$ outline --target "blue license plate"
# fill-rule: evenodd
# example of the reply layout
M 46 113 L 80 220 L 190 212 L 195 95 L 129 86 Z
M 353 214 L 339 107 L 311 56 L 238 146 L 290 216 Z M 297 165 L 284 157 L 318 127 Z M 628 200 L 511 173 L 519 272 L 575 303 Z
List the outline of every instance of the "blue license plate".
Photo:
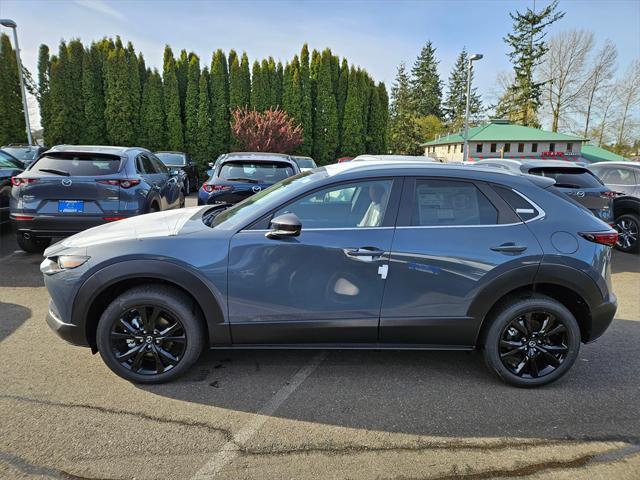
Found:
M 58 209 L 59 213 L 82 213 L 84 210 L 84 201 L 64 200 L 58 200 Z

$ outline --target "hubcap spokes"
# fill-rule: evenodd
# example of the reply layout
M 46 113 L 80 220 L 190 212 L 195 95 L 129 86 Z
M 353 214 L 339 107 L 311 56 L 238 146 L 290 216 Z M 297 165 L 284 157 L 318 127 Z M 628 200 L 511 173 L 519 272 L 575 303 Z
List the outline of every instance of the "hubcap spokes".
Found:
M 638 235 L 638 225 L 634 222 L 630 220 L 620 220 L 616 223 L 616 227 L 619 233 L 619 236 L 617 244 L 619 247 L 626 248 L 630 248 L 637 241 Z
M 503 330 L 500 338 L 498 352 L 503 365 L 512 373 L 522 378 L 538 378 L 550 374 L 560 366 L 569 352 L 568 343 L 568 332 L 566 326 L 554 315 L 548 312 L 538 311 L 533 311 L 521 315 L 511 320 Z
M 123 312 L 118 320 L 114 324 L 110 333 L 110 346 L 115 359 L 124 367 L 136 373 L 146 375 L 156 375 L 167 371 L 176 366 L 183 356 L 186 346 L 186 333 L 180 321 L 171 312 L 156 306 L 140 306 L 131 308 Z

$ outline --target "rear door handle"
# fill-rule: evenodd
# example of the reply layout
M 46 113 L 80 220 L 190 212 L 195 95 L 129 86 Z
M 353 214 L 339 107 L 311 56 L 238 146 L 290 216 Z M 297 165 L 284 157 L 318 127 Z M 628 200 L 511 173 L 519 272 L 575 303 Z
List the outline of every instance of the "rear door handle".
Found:
M 500 252 L 515 253 L 520 253 L 526 250 L 528 246 L 518 245 L 514 243 L 505 243 L 498 246 L 491 247 L 492 251 Z
M 381 250 L 374 247 L 361 247 L 363 248 L 351 249 L 346 250 L 346 252 L 349 256 L 358 257 L 378 257 L 383 256 L 385 252 Z

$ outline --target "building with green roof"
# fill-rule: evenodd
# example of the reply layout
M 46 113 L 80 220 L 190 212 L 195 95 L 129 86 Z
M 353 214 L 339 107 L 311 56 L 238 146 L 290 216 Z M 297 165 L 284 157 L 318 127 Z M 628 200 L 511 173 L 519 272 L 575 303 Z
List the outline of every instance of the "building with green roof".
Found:
M 510 123 L 506 120 L 492 120 L 488 123 L 469 129 L 469 161 L 476 161 L 488 158 L 539 159 L 563 159 L 573 161 L 589 161 L 581 156 L 583 146 L 589 139 L 578 136 L 547 131 Z M 451 162 L 462 161 L 463 157 L 462 151 L 464 142 L 463 133 L 450 134 L 422 144 L 425 149 L 425 155 L 443 162 Z
M 600 147 L 594 145 L 586 144 L 582 146 L 581 156 L 593 163 L 607 161 L 626 161 L 625 157 Z

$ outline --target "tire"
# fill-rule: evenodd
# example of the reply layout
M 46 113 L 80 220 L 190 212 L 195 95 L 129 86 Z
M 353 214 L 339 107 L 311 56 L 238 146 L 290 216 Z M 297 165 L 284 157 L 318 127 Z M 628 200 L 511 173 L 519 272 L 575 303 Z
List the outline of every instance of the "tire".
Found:
M 147 214 L 148 213 L 154 213 L 159 211 L 159 209 L 156 203 L 154 202 L 149 206 Z
M 111 302 L 100 317 L 96 333 L 98 350 L 105 364 L 120 377 L 136 383 L 153 384 L 171 381 L 182 375 L 196 362 L 203 350 L 205 339 L 205 330 L 191 299 L 178 290 L 171 287 L 155 285 L 147 285 L 134 288 L 123 293 Z M 116 356 L 125 353 L 130 356 L 120 361 Z M 143 327 L 142 316 L 146 316 L 148 323 Z M 153 322 L 155 309 L 159 312 Z
M 19 247 L 24 251 L 30 253 L 42 253 L 51 244 L 52 238 L 40 238 L 32 237 L 27 239 L 23 235 L 19 234 L 16 236 Z
M 560 378 L 571 368 L 579 353 L 581 337 L 579 327 L 573 314 L 562 304 L 546 296 L 537 296 L 512 301 L 505 305 L 494 315 L 484 340 L 484 358 L 488 367 L 507 383 L 519 387 L 529 388 L 548 384 Z M 545 330 L 547 335 L 542 335 Z
M 191 187 L 190 183 L 189 178 L 186 178 L 184 184 L 184 195 L 187 196 L 191 193 Z
M 618 242 L 615 247 L 619 250 L 626 253 L 640 253 L 640 217 L 635 214 L 623 214 L 615 219 L 615 227 L 619 234 Z

